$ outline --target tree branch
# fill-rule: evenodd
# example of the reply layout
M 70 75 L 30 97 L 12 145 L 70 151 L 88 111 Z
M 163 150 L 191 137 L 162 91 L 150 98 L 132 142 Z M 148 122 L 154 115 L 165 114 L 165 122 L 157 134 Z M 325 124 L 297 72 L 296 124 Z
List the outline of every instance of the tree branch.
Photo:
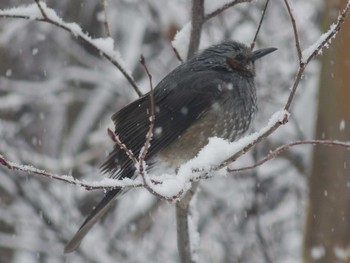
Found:
M 250 2 L 253 0 L 237 0 L 227 3 L 219 8 L 210 13 L 205 15 L 204 17 L 204 21 L 210 20 L 212 18 L 218 15 L 229 8 L 234 6 L 240 3 Z
M 53 9 L 47 7 L 45 3 L 38 0 L 36 0 L 36 4 L 23 7 L 21 7 L 21 11 L 17 11 L 17 8 L 8 9 L 4 10 L 0 10 L 0 17 L 5 18 L 18 18 L 22 19 L 39 21 L 48 23 L 58 27 L 68 32 L 73 36 L 80 40 L 98 52 L 115 66 L 117 67 L 131 85 L 135 91 L 139 96 L 143 96 L 139 88 L 131 74 L 127 71 L 125 66 L 124 66 L 119 54 L 114 48 L 111 44 L 112 44 L 111 38 L 103 39 L 105 42 L 104 44 L 109 41 L 108 48 L 103 47 L 101 49 L 101 39 L 95 39 L 91 38 L 88 34 L 84 33 L 78 24 L 74 23 L 67 23 L 62 20 L 56 13 Z M 33 11 L 34 6 L 40 10 L 36 15 Z M 28 15 L 24 15 L 27 10 Z
M 232 168 L 234 169 L 227 168 L 228 173 L 229 172 L 240 172 L 248 170 L 254 169 L 262 165 L 268 161 L 273 159 L 284 152 L 285 151 L 295 146 L 302 145 L 311 145 L 318 146 L 316 145 L 325 146 L 336 146 L 346 148 L 350 148 L 350 144 L 349 142 L 345 142 L 328 140 L 307 140 L 305 141 L 297 141 L 280 146 L 275 149 L 262 159 L 252 165 L 243 167 L 241 168 Z
M 264 19 L 267 8 L 268 5 L 270 0 L 267 0 L 263 9 L 262 15 L 258 25 L 258 27 L 255 34 L 254 38 L 251 45 L 251 50 L 253 50 L 254 49 L 258 34 L 259 34 L 261 26 L 262 26 L 263 19 Z
M 290 7 L 288 0 L 284 0 L 287 10 L 291 20 L 293 31 L 294 34 L 296 47 L 299 61 L 299 63 L 301 63 L 302 55 L 300 44 L 299 36 L 295 21 L 294 16 Z

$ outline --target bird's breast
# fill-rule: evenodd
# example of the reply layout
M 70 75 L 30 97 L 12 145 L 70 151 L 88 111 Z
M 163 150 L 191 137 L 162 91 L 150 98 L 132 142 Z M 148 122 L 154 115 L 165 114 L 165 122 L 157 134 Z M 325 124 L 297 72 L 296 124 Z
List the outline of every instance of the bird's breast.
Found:
M 217 102 L 213 103 L 210 109 L 204 113 L 187 129 L 173 142 L 167 147 L 163 149 L 157 154 L 157 158 L 162 161 L 167 163 L 171 166 L 176 168 L 185 162 L 195 157 L 198 152 L 207 144 L 210 137 L 218 137 L 233 141 L 242 136 L 248 129 L 253 118 L 256 108 L 256 102 L 255 93 L 248 96 L 246 94 L 242 95 L 245 96 L 243 100 L 236 95 L 238 94 L 227 94 L 219 98 Z

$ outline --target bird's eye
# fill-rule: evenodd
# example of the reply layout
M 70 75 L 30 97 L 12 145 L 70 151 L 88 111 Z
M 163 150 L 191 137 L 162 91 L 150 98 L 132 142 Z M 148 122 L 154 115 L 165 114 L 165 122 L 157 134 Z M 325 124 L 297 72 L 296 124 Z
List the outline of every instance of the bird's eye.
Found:
M 240 54 L 239 54 L 235 56 L 235 59 L 239 61 L 242 61 L 246 59 L 246 57 L 244 55 Z

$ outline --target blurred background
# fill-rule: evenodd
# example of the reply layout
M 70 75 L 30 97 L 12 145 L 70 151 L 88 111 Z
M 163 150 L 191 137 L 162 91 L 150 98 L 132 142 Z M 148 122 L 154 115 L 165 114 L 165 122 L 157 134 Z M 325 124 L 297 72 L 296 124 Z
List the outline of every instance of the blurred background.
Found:
M 69 174 L 80 179 L 95 181 L 102 180 L 98 169 L 113 146 L 105 129 L 113 127 L 110 116 L 138 96 L 117 68 L 91 48 L 60 28 L 46 23 L 18 19 L 0 18 L 0 154 L 20 164 L 28 164 L 58 174 Z M 198 262 L 282 262 L 286 263 L 307 262 L 350 262 L 350 204 L 349 152 L 338 148 L 299 146 L 291 149 L 257 169 L 238 174 L 202 181 L 195 199 L 195 210 L 200 238 Z M 158 200 L 143 189 L 131 190 L 90 233 L 75 253 L 63 255 L 63 247 L 82 223 L 84 218 L 103 195 L 103 191 L 89 191 L 57 181 L 7 170 L 0 166 L 0 262 L 178 262 L 174 204 Z M 350 26 L 348 21 L 328 50 L 309 65 L 300 85 L 292 108 L 290 122 L 279 130 L 232 167 L 250 164 L 259 160 L 276 147 L 296 140 L 321 139 L 349 140 L 350 94 L 349 84 L 350 56 Z M 148 78 L 138 61 L 141 54 L 145 57 L 154 82 L 158 82 L 180 63 L 172 50 L 171 42 L 176 34 L 191 18 L 191 1 L 135 0 L 109 0 L 106 10 L 110 29 L 115 45 L 143 93 L 149 90 Z M 259 110 L 254 126 L 258 129 L 266 124 L 271 115 L 284 106 L 298 66 L 294 37 L 290 21 L 283 0 L 270 2 L 255 48 L 277 47 L 279 52 L 256 64 Z M 248 45 L 252 42 L 265 1 L 238 4 L 206 22 L 203 28 L 200 47 L 204 48 L 227 39 L 240 41 Z M 291 3 L 299 31 L 302 48 L 308 48 L 335 20 L 345 1 L 295 0 Z M 94 38 L 106 37 L 101 0 L 49 1 L 45 1 L 64 21 L 77 23 Z M 2 9 L 31 3 L 35 1 L 2 0 L 0 5 Z M 213 7 L 213 2 L 206 0 L 206 11 Z

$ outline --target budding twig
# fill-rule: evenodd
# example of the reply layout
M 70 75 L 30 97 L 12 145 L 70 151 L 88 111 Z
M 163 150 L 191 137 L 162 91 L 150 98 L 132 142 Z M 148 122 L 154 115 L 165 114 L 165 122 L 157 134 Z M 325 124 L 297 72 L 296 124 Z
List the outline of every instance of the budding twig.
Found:
M 184 190 L 180 190 L 175 196 L 169 197 L 163 195 L 156 191 L 152 185 L 152 180 L 148 177 L 146 169 L 146 164 L 145 160 L 150 148 L 155 124 L 155 102 L 153 85 L 152 80 L 152 76 L 149 71 L 144 58 L 141 54 L 140 63 L 144 68 L 149 79 L 150 85 L 150 91 L 149 95 L 150 101 L 150 116 L 149 118 L 150 122 L 149 129 L 146 135 L 146 140 L 140 152 L 139 157 L 138 163 L 139 167 L 138 166 L 139 173 L 143 180 L 144 187 L 152 194 L 161 199 L 164 199 L 168 201 L 172 201 L 178 199 L 182 194 Z
M 123 150 L 134 164 L 135 165 L 137 164 L 137 160 L 135 156 L 131 150 L 123 143 L 121 141 L 118 135 L 109 128 L 108 127 L 107 132 L 109 136 L 112 140 L 115 143 Z

